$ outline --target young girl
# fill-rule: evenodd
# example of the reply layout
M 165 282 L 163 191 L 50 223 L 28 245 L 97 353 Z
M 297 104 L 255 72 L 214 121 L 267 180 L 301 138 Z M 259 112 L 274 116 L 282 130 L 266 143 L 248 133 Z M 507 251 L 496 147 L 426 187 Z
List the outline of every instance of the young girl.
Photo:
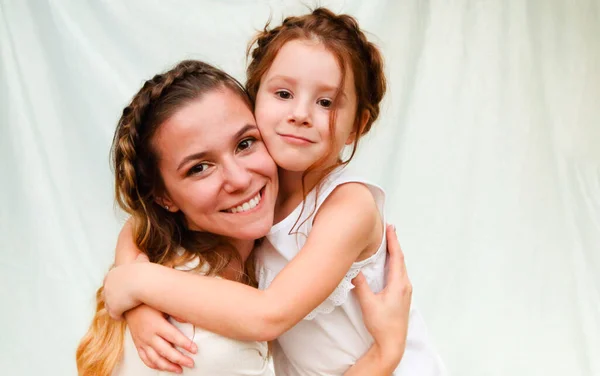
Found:
M 349 175 L 343 168 L 351 159 L 362 136 L 368 132 L 379 114 L 379 105 L 385 91 L 385 80 L 380 53 L 366 38 L 353 18 L 320 8 L 305 16 L 286 18 L 281 26 L 263 32 L 257 37 L 248 71 L 247 88 L 253 101 L 257 123 L 266 146 L 279 168 L 279 193 L 275 209 L 275 224 L 257 251 L 259 290 L 226 281 L 194 276 L 149 263 L 124 265 L 111 270 L 105 282 L 105 297 L 110 314 L 118 318 L 124 311 L 143 303 L 211 331 L 233 338 L 248 340 L 276 340 L 273 353 L 276 372 L 285 375 L 338 375 L 344 373 L 369 347 L 373 341 L 364 324 L 351 281 L 360 271 L 373 291 L 380 291 L 384 284 L 386 253 L 383 206 L 385 193 L 376 186 L 360 178 Z M 411 310 L 405 354 L 394 374 L 411 375 L 444 375 L 442 362 L 428 340 L 424 323 L 417 310 Z M 241 202 L 225 210 L 231 215 L 251 215 L 257 202 Z M 349 159 L 340 159 L 344 145 L 353 145 Z M 197 163 L 210 174 L 212 162 L 208 159 Z

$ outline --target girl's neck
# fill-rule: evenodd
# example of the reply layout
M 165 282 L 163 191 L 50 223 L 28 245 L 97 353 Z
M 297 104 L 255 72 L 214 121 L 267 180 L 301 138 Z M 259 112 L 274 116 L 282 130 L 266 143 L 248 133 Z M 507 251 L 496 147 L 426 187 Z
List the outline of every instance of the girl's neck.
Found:
M 320 169 L 307 173 L 303 180 L 304 172 L 298 172 L 286 170 L 278 168 L 279 180 L 279 191 L 275 211 L 275 224 L 284 219 L 293 212 L 296 207 L 301 204 L 304 199 L 304 193 L 310 192 L 319 182 L 323 175 L 324 169 Z M 304 179 L 304 192 L 303 189 L 303 181 Z

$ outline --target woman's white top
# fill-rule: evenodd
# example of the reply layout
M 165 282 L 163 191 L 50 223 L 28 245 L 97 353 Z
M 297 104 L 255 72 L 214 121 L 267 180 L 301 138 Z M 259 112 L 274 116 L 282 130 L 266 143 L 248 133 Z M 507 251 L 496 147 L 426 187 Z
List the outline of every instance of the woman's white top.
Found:
M 369 349 L 373 342 L 372 337 L 364 325 L 358 299 L 352 291 L 354 287 L 351 281 L 361 270 L 373 292 L 379 292 L 384 288 L 386 272 L 386 239 L 384 230 L 380 248 L 370 257 L 359 262 L 355 262 L 332 294 L 301 321 L 277 339 L 273 347 L 273 359 L 276 375 L 294 376 L 319 375 L 342 375 Z M 378 206 L 383 223 L 385 224 L 384 207 L 385 193 L 380 187 L 353 176 L 343 169 L 337 169 L 328 176 L 319 188 L 310 192 L 305 201 L 305 207 L 302 217 L 294 227 L 302 209 L 301 204 L 287 217 L 273 227 L 257 251 L 259 288 L 266 289 L 278 274 L 298 253 L 304 245 L 312 227 L 315 214 L 328 196 L 338 186 L 345 183 L 356 182 L 363 184 L 369 188 Z M 443 363 L 429 340 L 425 324 L 413 303 L 410 313 L 408 336 L 404 356 L 394 375 L 413 376 L 432 376 L 445 375 Z M 313 278 L 310 274 L 305 278 Z
M 181 323 L 169 317 L 170 322 L 180 330 L 198 346 L 197 354 L 192 354 L 178 347 L 180 351 L 194 360 L 195 366 L 191 369 L 183 367 L 183 375 L 194 376 L 273 376 L 273 372 L 269 365 L 267 342 L 251 341 L 240 341 L 232 339 L 210 332 L 188 323 Z M 149 368 L 141 361 L 128 328 L 125 334 L 124 351 L 122 359 L 111 376 L 147 376 L 170 375 L 175 373 L 159 371 Z M 196 258 L 184 266 L 176 268 L 182 270 L 191 270 L 199 264 Z

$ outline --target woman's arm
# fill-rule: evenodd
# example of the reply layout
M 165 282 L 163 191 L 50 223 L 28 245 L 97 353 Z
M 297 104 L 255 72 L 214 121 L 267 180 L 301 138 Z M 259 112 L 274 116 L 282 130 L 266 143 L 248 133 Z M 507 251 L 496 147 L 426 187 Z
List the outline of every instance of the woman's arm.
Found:
M 390 376 L 401 360 L 394 355 L 386 355 L 385 351 L 377 344 L 373 344 L 369 349 L 349 370 L 344 373 L 344 376 L 362 376 L 366 375 L 375 376 Z
M 320 208 L 307 241 L 301 252 L 280 272 L 268 289 L 262 291 L 235 282 L 181 272 L 154 264 L 125 265 L 111 270 L 105 281 L 105 295 L 111 315 L 118 317 L 125 310 L 143 303 L 216 333 L 243 340 L 272 340 L 293 326 L 314 309 L 332 293 L 359 255 L 370 247 L 377 246 L 381 235 L 377 230 L 380 225 L 379 213 L 368 187 L 357 183 L 348 183 L 336 188 Z
M 362 309 L 364 323 L 374 339 L 374 344 L 345 374 L 346 376 L 363 375 L 390 375 L 400 362 L 404 354 L 406 343 L 412 295 L 412 287 L 407 273 L 403 254 L 400 248 L 393 226 L 388 226 L 386 232 L 389 255 L 388 262 L 389 266 L 385 289 L 376 294 L 372 293 L 361 272 L 353 281 L 358 299 Z

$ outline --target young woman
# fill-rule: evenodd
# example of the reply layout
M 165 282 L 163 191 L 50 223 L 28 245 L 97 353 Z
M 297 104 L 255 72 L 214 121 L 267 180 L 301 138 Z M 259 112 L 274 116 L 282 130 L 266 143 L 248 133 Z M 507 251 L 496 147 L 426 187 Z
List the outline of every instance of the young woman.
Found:
M 351 159 L 360 138 L 370 130 L 379 113 L 379 104 L 385 92 L 385 80 L 380 53 L 367 39 L 353 18 L 346 15 L 338 15 L 321 8 L 305 16 L 288 18 L 278 27 L 263 32 L 257 38 L 248 72 L 247 88 L 254 103 L 256 120 L 266 146 L 279 168 L 279 193 L 275 207 L 275 224 L 257 252 L 260 291 L 219 280 L 198 277 L 150 264 L 125 265 L 110 272 L 106 278 L 105 293 L 111 315 L 117 317 L 126 310 L 143 303 L 212 331 L 238 339 L 276 339 L 274 349 L 275 370 L 286 375 L 342 374 L 368 350 L 373 341 L 362 318 L 351 281 L 362 270 L 371 289 L 378 292 L 383 288 L 386 260 L 383 206 L 384 191 L 360 177 L 350 176 L 343 168 Z M 410 375 L 439 375 L 445 372 L 442 362 L 428 339 L 423 320 L 416 310 L 412 310 L 406 352 L 396 373 Z M 245 199 L 227 208 L 215 207 L 215 216 L 257 216 L 264 200 L 268 199 L 259 186 L 249 190 Z M 209 180 L 219 172 L 219 166 L 210 157 L 202 156 L 189 162 L 199 178 Z M 351 157 L 343 161 L 341 156 L 345 145 L 352 145 Z M 216 304 L 206 303 L 227 295 L 229 301 Z
M 221 71 L 201 62 L 187 61 L 179 64 L 175 68 L 148 81 L 124 110 L 115 133 L 112 152 L 115 173 L 117 202 L 132 216 L 132 230 L 137 245 L 151 262 L 184 270 L 187 275 L 201 274 L 215 279 L 228 280 L 237 285 L 256 285 L 251 254 L 256 239 L 261 238 L 271 228 L 278 187 L 277 170 L 262 141 L 251 112 L 249 99 L 239 83 Z M 185 371 L 190 375 L 269 375 L 266 343 L 259 340 L 234 340 L 171 319 L 188 337 L 175 332 L 167 338 L 192 352 L 196 367 Z M 91 327 L 78 348 L 77 362 L 80 375 L 156 375 L 160 373 L 145 366 L 139 358 L 133 342 L 134 325 L 126 333 L 124 325 L 110 319 L 104 308 L 99 290 L 97 312 Z M 386 301 L 381 301 L 370 296 L 365 284 L 362 289 L 367 303 L 366 319 L 372 318 L 372 333 L 379 341 L 347 374 L 382 374 L 399 362 L 403 349 L 402 342 L 397 340 L 405 329 L 410 298 L 400 299 L 396 292 Z M 230 209 L 254 191 L 260 191 L 260 202 L 251 215 L 235 214 Z M 148 307 L 141 307 L 131 311 L 133 322 L 139 323 L 135 317 L 151 317 L 146 329 L 155 329 L 154 323 L 163 324 L 164 318 Z M 210 179 L 200 177 L 204 169 L 193 163 L 199 157 L 210 158 L 218 169 Z M 138 351 L 147 363 L 154 356 L 152 347 Z M 229 298 L 225 296 L 203 304 L 220 304 Z M 404 284 L 405 278 L 397 277 L 397 283 Z

